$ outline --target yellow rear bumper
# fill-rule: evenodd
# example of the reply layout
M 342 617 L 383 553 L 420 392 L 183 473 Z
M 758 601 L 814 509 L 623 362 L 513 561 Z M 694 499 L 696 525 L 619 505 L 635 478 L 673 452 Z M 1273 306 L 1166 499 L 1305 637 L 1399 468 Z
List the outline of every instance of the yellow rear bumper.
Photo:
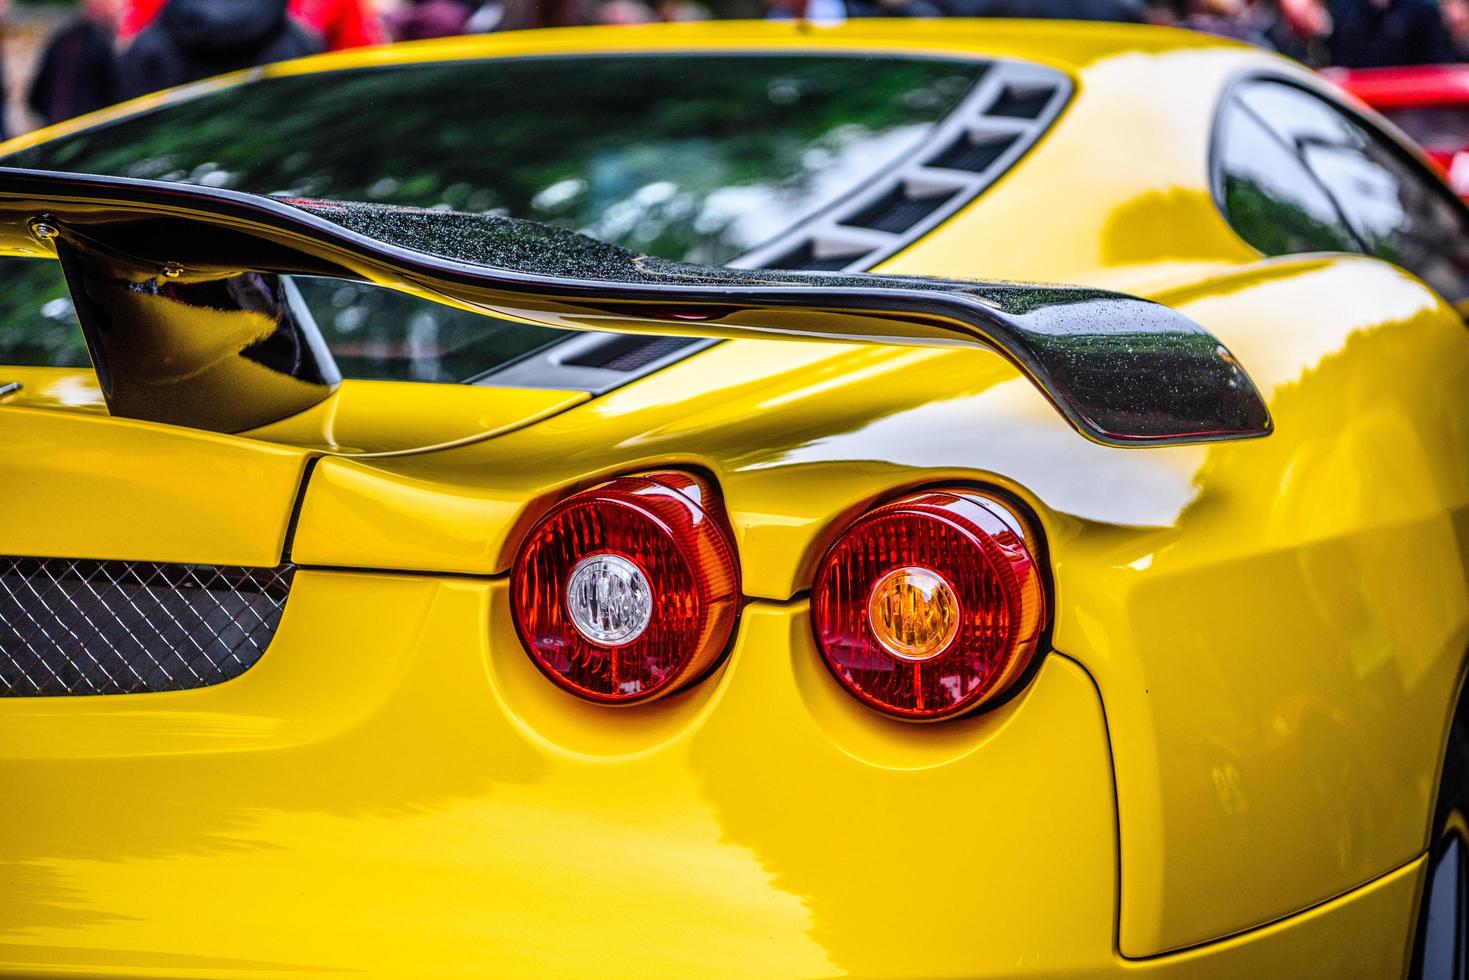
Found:
M 924 728 L 881 720 L 837 690 L 811 647 L 804 603 L 749 605 L 727 665 L 687 694 L 636 709 L 600 709 L 563 695 L 532 668 L 509 626 L 504 582 L 315 571 L 300 573 L 275 643 L 260 663 L 234 682 L 164 695 L 0 700 L 0 969 L 26 974 L 188 976 L 555 974 L 1031 976 L 1150 971 L 1186 976 L 1258 974 L 1386 976 L 1401 969 L 1420 869 L 1416 863 L 1319 909 L 1228 941 L 1142 962 L 1116 955 L 1117 831 L 1106 723 L 1095 686 L 1078 664 L 1053 654 L 1023 695 L 995 713 Z

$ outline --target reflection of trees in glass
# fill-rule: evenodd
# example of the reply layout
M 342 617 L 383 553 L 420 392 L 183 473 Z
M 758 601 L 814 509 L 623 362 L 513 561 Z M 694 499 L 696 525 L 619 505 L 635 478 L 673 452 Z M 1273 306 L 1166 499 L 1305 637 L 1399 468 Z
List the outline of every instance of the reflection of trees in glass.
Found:
M 15 258 L 0 258 L 0 363 L 27 365 L 87 366 L 90 362 L 59 265 L 55 261 Z
M 268 79 L 140 114 L 13 154 L 7 164 L 179 180 L 251 191 L 506 213 L 604 233 L 599 237 L 652 254 L 693 261 L 725 261 L 754 242 L 728 240 L 729 216 L 705 206 L 712 196 L 738 188 L 761 190 L 743 203 L 772 210 L 785 224 L 812 206 L 811 191 L 827 198 L 847 190 L 910 146 L 925 125 L 947 113 L 978 72 L 973 64 L 913 59 L 876 60 L 847 57 L 709 55 L 487 60 L 358 70 Z M 831 167 L 854 149 L 886 148 L 887 154 L 863 153 L 861 173 L 850 167 L 842 187 L 824 186 Z
M 982 70 L 978 63 L 920 59 L 714 55 L 497 59 L 379 68 L 266 79 L 149 111 L 21 151 L 3 161 L 9 165 L 178 180 L 251 191 L 503 213 L 559 224 L 644 253 L 698 262 L 722 263 L 859 185 L 914 145 L 926 128 L 952 108 Z M 0 282 L 0 310 L 10 330 L 0 340 L 0 362 L 17 360 L 14 351 L 39 349 L 35 297 L 56 291 L 56 270 L 8 261 Z M 362 300 L 362 337 L 384 349 L 405 350 L 412 314 Z M 519 352 L 518 344 L 485 350 L 477 342 L 482 370 Z
M 438 382 L 459 382 L 546 344 L 562 332 L 502 320 L 422 300 L 406 294 L 369 285 L 330 279 L 298 277 L 295 281 L 345 377 Z
M 1230 223 L 1245 241 L 1265 255 L 1283 255 L 1319 251 L 1359 251 L 1359 245 L 1344 228 L 1320 220 L 1292 202 L 1272 194 L 1258 182 L 1237 174 L 1227 174 L 1224 183 L 1224 205 Z

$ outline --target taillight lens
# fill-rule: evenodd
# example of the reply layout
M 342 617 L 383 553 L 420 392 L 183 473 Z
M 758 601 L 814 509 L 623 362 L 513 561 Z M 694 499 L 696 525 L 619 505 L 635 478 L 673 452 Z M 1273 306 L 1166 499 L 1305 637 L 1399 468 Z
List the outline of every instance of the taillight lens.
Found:
M 531 658 L 549 678 L 570 692 L 601 703 L 634 703 L 670 693 L 701 677 L 717 660 L 729 640 L 739 609 L 739 576 L 736 558 L 710 485 L 684 473 L 660 472 L 614 480 L 559 502 L 533 527 L 516 556 L 512 574 L 512 605 L 516 628 Z
M 936 720 L 970 712 L 1006 694 L 1034 659 L 1046 618 L 1045 588 L 1021 520 L 999 502 L 965 489 L 920 492 L 886 504 L 859 519 L 834 545 L 819 565 L 813 590 L 813 626 L 823 658 L 839 682 L 862 701 L 886 713 L 911 720 Z

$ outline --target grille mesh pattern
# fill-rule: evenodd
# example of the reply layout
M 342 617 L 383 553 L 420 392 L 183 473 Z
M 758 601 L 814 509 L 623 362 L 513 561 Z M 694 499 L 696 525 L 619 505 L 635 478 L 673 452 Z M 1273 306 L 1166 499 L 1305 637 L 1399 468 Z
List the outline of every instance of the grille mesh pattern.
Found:
M 139 693 L 188 689 L 217 684 L 239 676 L 259 659 L 277 629 L 295 571 L 294 565 L 260 568 L 0 556 L 0 697 Z

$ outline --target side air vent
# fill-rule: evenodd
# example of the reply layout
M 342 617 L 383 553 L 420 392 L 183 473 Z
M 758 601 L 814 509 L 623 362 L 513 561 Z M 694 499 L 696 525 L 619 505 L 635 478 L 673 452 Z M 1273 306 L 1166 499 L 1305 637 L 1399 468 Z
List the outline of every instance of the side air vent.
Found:
M 471 380 L 473 384 L 495 387 L 529 387 L 583 391 L 595 395 L 607 392 L 716 343 L 713 339 L 683 338 L 603 333 L 584 333 L 535 351 Z
M 1012 133 L 991 134 L 982 136 L 971 133 L 963 133 L 937 154 L 926 162 L 927 166 L 978 173 L 987 169 L 1019 140 L 1019 135 Z
M 954 189 L 919 195 L 908 185 L 899 185 L 870 205 L 847 220 L 847 224 L 898 234 L 913 226 L 942 206 L 959 191 Z
M 1029 150 L 1057 118 L 1071 92 L 1071 81 L 1056 69 L 1022 62 L 1001 60 L 987 63 L 958 105 L 901 158 L 854 191 L 728 263 L 733 268 L 839 272 L 868 270 L 912 243 L 979 196 Z M 472 383 L 493 386 L 524 386 L 604 393 L 714 344 L 714 339 L 686 342 L 679 346 L 638 346 L 634 339 L 592 334 L 556 343 L 474 379 Z
M 1062 73 L 1042 66 L 1004 61 L 993 63 L 953 112 L 931 130 L 925 139 L 888 173 L 730 264 L 737 267 L 827 271 L 864 271 L 912 243 L 981 194 L 1037 141 L 1053 122 L 1070 94 L 1070 82 Z
M 870 252 L 870 249 L 828 245 L 814 239 L 803 243 L 787 254 L 773 258 L 763 265 L 764 268 L 783 270 L 829 271 L 843 270 Z
M 1047 107 L 1058 89 L 1053 86 L 1014 86 L 1006 85 L 989 109 L 988 115 L 1005 118 L 1030 119 L 1037 119 Z
M 611 335 L 600 344 L 573 357 L 564 359 L 562 363 L 569 365 L 624 372 L 633 372 L 698 342 L 692 338 L 683 338 L 633 335 Z
M 258 661 L 276 632 L 294 577 L 294 565 L 259 568 L 2 556 L 0 560 L 0 697 L 121 694 L 185 690 L 218 684 L 241 675 Z

